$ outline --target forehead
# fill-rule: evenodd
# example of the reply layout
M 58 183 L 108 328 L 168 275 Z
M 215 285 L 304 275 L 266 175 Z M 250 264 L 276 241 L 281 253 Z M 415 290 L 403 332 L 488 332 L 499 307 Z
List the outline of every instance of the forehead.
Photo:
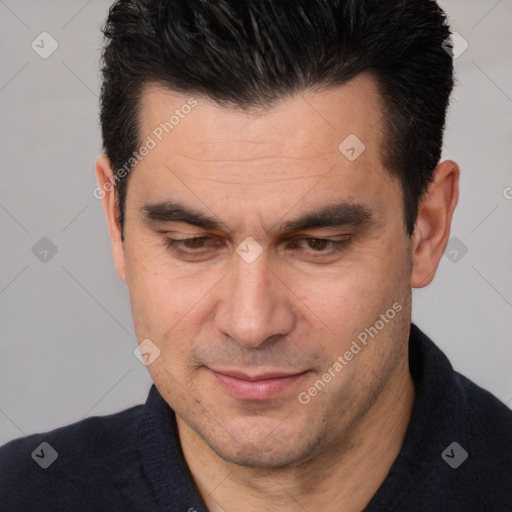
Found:
M 385 212 L 394 210 L 393 219 L 400 215 L 400 187 L 381 163 L 382 113 L 379 94 L 372 78 L 365 74 L 341 86 L 319 91 L 306 91 L 284 98 L 269 108 L 249 111 L 221 106 L 210 99 L 197 95 L 180 94 L 160 86 L 147 86 L 141 98 L 139 135 L 142 142 L 149 139 L 155 141 L 151 150 L 142 160 L 130 180 L 136 182 L 136 193 L 127 195 L 138 209 L 151 202 L 177 201 L 202 213 L 214 212 L 232 225 L 272 225 L 272 218 L 282 218 L 287 211 L 293 217 L 326 205 L 350 201 L 365 206 L 382 218 L 389 217 Z
M 162 141 L 157 140 L 160 152 L 165 149 L 182 158 L 213 163 L 235 161 L 244 162 L 267 159 L 317 160 L 340 155 L 339 146 L 347 137 L 355 135 L 365 146 L 366 156 L 379 157 L 380 133 L 383 125 L 380 98 L 374 79 L 366 73 L 343 85 L 320 91 L 305 91 L 282 98 L 270 107 L 248 110 L 222 106 L 207 97 L 174 92 L 161 86 L 149 85 L 145 87 L 141 96 L 139 126 L 141 139 L 155 134 L 162 137 Z M 191 100 L 196 105 L 190 108 Z

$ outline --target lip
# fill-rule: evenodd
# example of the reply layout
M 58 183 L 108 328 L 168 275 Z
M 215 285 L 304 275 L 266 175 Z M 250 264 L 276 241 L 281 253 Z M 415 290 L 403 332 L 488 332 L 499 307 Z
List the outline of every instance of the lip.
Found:
M 236 399 L 245 400 L 261 401 L 270 400 L 278 397 L 304 377 L 309 372 L 291 373 L 276 371 L 250 375 L 240 371 L 234 370 L 228 370 L 216 371 L 210 370 L 220 387 L 227 393 Z

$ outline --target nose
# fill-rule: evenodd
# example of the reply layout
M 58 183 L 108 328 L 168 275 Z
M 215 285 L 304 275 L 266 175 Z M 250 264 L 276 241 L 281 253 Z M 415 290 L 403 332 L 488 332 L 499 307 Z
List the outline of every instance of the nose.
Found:
M 296 320 L 290 292 L 269 266 L 267 255 L 264 251 L 255 261 L 248 263 L 238 256 L 234 254 L 234 267 L 223 284 L 222 295 L 216 308 L 215 325 L 218 331 L 248 348 L 259 348 L 277 337 L 283 336 L 293 331 Z

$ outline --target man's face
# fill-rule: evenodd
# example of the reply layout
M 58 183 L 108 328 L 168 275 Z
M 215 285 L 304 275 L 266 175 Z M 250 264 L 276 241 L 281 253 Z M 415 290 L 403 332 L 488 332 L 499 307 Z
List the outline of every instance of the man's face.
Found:
M 410 241 L 405 232 L 401 188 L 381 163 L 383 115 L 374 81 L 363 75 L 346 85 L 323 92 L 291 96 L 265 112 L 245 112 L 223 108 L 195 95 L 196 105 L 188 109 L 189 97 L 151 86 L 142 96 L 140 128 L 142 142 L 150 136 L 156 144 L 130 175 L 126 206 L 125 241 L 125 265 L 137 340 L 149 339 L 161 352 L 148 369 L 161 394 L 177 414 L 178 422 L 191 428 L 220 456 L 238 464 L 271 467 L 303 461 L 342 438 L 375 400 L 404 357 L 410 322 Z M 180 116 L 168 134 L 156 129 L 178 109 Z M 194 239 L 168 245 L 168 239 Z M 200 227 L 191 213 L 202 214 Z

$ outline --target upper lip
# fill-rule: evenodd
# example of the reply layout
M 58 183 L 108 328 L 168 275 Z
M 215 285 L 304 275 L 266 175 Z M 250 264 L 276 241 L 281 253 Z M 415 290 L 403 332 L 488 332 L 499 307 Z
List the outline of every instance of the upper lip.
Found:
M 255 381 L 268 380 L 278 378 L 282 378 L 296 376 L 306 372 L 304 371 L 292 371 L 294 372 L 286 371 L 272 371 L 255 374 L 250 375 L 242 371 L 236 370 L 229 370 L 219 369 L 215 370 L 211 369 L 216 373 L 224 375 L 246 381 L 254 382 Z

